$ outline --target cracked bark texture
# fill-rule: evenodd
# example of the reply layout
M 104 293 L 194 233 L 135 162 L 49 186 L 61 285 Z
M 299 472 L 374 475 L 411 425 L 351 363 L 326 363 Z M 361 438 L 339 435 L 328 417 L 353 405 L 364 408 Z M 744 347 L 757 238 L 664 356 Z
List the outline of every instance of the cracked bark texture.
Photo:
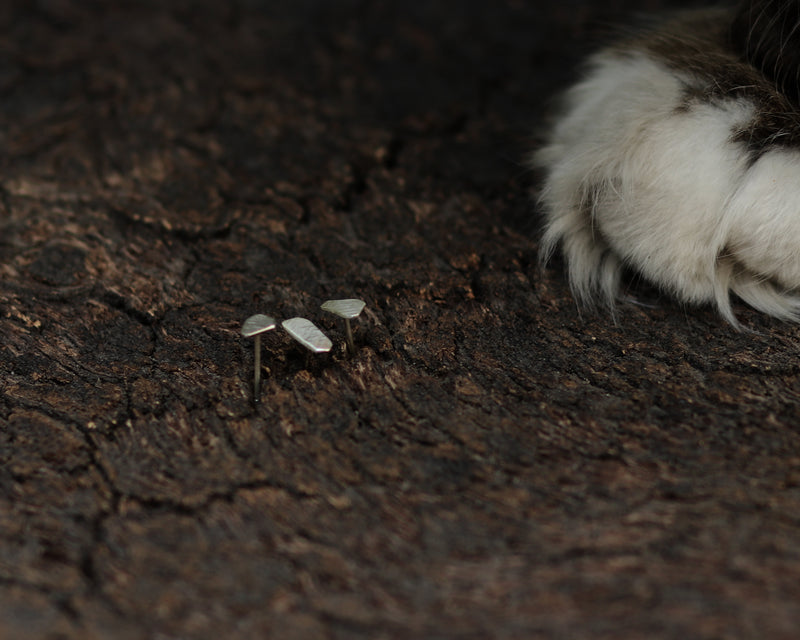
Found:
M 752 333 L 735 333 L 709 309 L 682 309 L 641 286 L 634 292 L 653 306 L 626 305 L 618 327 L 603 314 L 578 315 L 558 263 L 542 272 L 537 265 L 538 218 L 529 196 L 536 185 L 521 164 L 555 90 L 567 82 L 597 23 L 619 12 L 664 9 L 664 2 L 567 3 L 364 0 L 110 2 L 69 0 L 12 1 L 0 7 L 0 197 L 0 638 L 794 638 L 800 625 L 800 470 L 798 329 L 737 308 Z M 335 340 L 333 353 L 313 358 L 278 330 L 265 336 L 263 402 L 251 404 L 252 344 L 238 335 L 243 319 L 254 313 L 310 317 Z M 331 297 L 361 297 L 369 306 L 355 326 L 358 354 L 346 358 L 341 324 L 318 309 Z

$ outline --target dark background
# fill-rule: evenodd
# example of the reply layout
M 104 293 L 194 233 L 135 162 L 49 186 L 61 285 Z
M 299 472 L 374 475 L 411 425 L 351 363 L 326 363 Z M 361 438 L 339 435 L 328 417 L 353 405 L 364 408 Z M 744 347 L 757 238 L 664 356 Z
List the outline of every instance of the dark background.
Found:
M 798 329 L 737 305 L 736 314 L 751 331 L 736 333 L 709 308 L 683 308 L 636 282 L 631 292 L 649 305 L 623 305 L 618 326 L 605 313 L 577 313 L 558 259 L 545 271 L 538 268 L 536 182 L 523 161 L 542 133 L 555 91 L 575 77 L 575 63 L 623 16 L 651 13 L 669 4 L 495 1 L 91 2 L 4 2 L 0 13 L 0 638 L 632 638 L 795 638 L 800 622 L 800 467 Z M 240 336 L 241 323 L 252 313 L 312 318 L 337 343 L 330 354 L 311 357 L 279 330 L 264 337 L 262 404 L 251 403 L 252 344 Z M 363 297 L 368 308 L 355 325 L 358 354 L 345 357 L 342 325 L 318 309 L 331 297 Z

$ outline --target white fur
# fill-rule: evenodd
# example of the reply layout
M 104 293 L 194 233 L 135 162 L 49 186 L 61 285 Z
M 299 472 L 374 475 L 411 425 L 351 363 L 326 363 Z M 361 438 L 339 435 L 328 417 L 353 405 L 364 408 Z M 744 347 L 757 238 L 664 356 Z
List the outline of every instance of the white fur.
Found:
M 541 201 L 547 217 L 542 251 L 545 261 L 561 243 L 574 293 L 581 302 L 604 300 L 611 308 L 618 295 L 621 266 L 628 265 L 687 304 L 714 302 L 724 317 L 737 327 L 729 299 L 731 290 L 756 309 L 780 318 L 800 320 L 800 299 L 786 292 L 800 288 L 800 151 L 770 150 L 750 167 L 745 145 L 733 141 L 733 134 L 751 122 L 756 107 L 744 97 L 687 103 L 685 89 L 699 82 L 640 51 L 598 53 L 592 60 L 589 74 L 567 94 L 564 112 L 545 147 L 535 154 L 533 163 L 547 170 Z

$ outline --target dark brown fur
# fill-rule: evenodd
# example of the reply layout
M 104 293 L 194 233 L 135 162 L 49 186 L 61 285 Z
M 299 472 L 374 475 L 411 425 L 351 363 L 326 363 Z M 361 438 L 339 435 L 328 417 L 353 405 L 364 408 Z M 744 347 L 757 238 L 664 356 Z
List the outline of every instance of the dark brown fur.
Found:
M 749 61 L 746 52 L 742 48 L 742 25 L 737 22 L 743 12 L 734 13 L 729 9 L 710 9 L 706 11 L 680 14 L 656 30 L 646 32 L 624 44 L 621 53 L 629 46 L 646 50 L 671 67 L 689 75 L 691 79 L 686 86 L 684 108 L 689 109 L 694 103 L 724 100 L 730 98 L 747 97 L 757 105 L 757 115 L 748 125 L 734 135 L 734 139 L 745 144 L 754 159 L 775 146 L 800 147 L 800 110 L 790 95 L 781 89 L 790 85 L 787 79 L 780 87 L 757 66 Z M 761 58 L 765 64 L 772 65 L 771 50 L 762 43 Z M 761 41 L 754 32 L 749 40 L 756 44 Z M 800 41 L 795 46 L 798 50 L 791 53 L 800 55 Z M 800 26 L 796 32 L 800 39 Z
M 796 0 L 748 0 L 741 3 L 735 12 L 730 31 L 730 41 L 733 48 L 740 56 L 758 70 L 787 98 L 796 106 L 800 106 L 800 20 L 800 3 Z

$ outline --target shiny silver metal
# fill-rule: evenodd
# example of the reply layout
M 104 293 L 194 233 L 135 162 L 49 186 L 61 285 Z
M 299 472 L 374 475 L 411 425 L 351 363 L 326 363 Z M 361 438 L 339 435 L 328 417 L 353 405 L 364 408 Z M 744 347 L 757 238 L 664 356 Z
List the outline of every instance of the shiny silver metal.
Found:
M 258 403 L 260 399 L 261 357 L 261 334 L 276 328 L 276 321 L 271 317 L 261 314 L 256 314 L 246 319 L 242 327 L 241 332 L 244 337 L 255 337 L 254 378 L 254 402 Z
M 340 299 L 336 300 L 328 300 L 320 306 L 324 310 L 344 318 L 346 326 L 346 335 L 347 345 L 351 355 L 355 355 L 355 346 L 353 338 L 350 320 L 356 318 L 360 315 L 366 304 L 363 300 L 357 299 Z
M 295 317 L 284 321 L 281 323 L 283 327 L 295 340 L 314 353 L 322 353 L 330 351 L 332 347 L 332 343 L 328 337 L 310 321 L 304 318 Z

